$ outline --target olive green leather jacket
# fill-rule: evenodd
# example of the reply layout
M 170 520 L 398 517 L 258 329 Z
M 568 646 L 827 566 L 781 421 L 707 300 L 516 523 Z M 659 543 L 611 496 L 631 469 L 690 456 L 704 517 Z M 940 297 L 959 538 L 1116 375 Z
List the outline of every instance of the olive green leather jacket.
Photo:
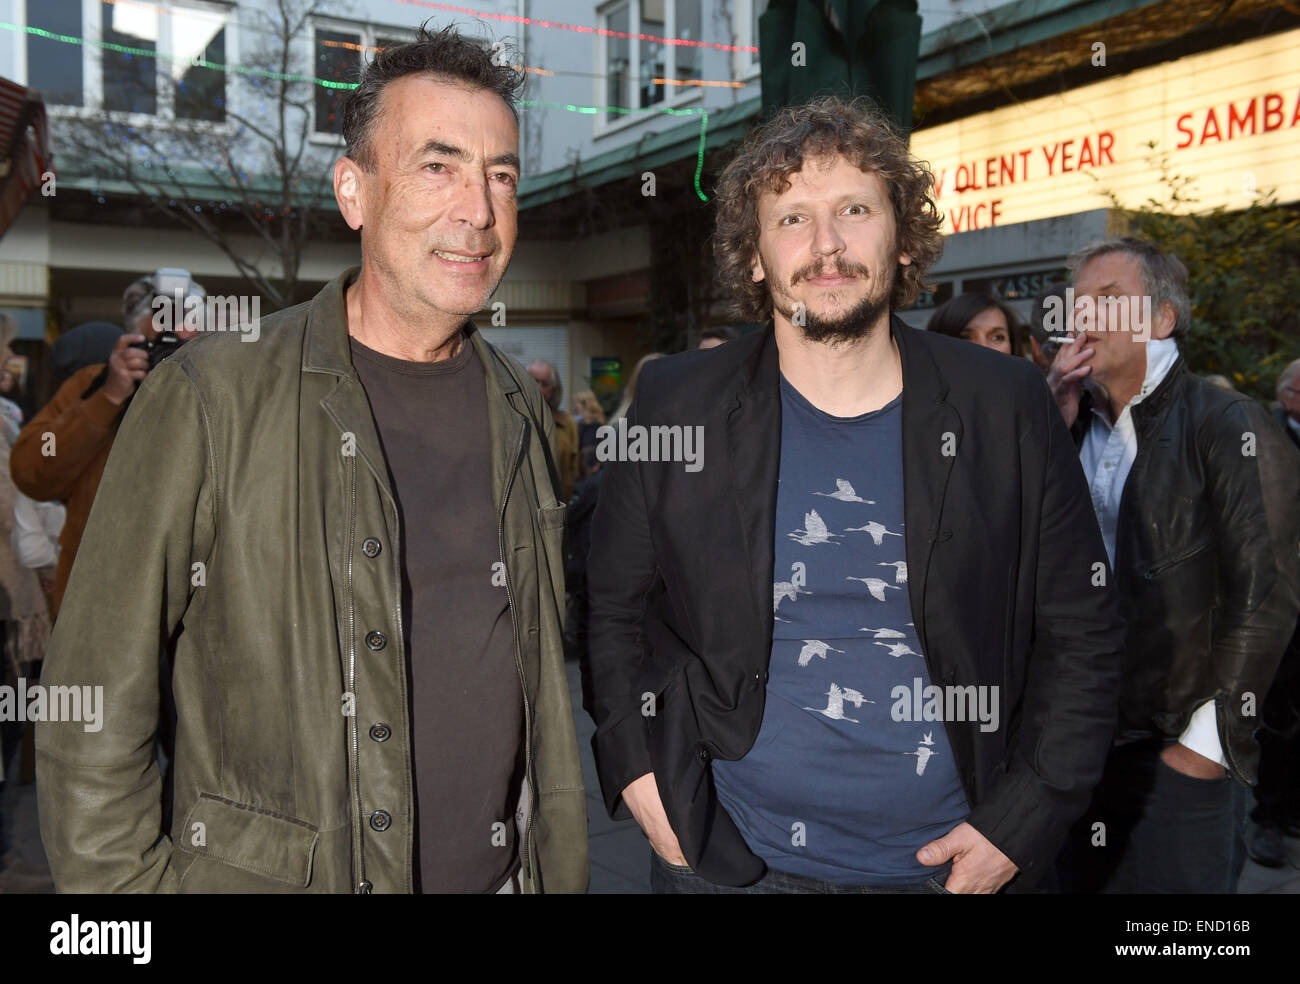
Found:
M 344 295 L 352 269 L 305 303 L 263 319 L 258 341 L 234 332 L 199 337 L 160 365 L 141 386 L 117 436 L 71 576 L 41 683 L 50 686 L 103 687 L 102 729 L 75 722 L 44 722 L 37 727 L 39 805 L 42 833 L 57 887 L 62 891 L 257 892 L 407 892 L 412 891 L 414 803 L 396 507 L 367 399 L 350 361 Z M 500 518 L 500 547 L 523 687 L 528 768 L 519 817 L 522 891 L 584 892 L 588 881 L 586 800 L 563 660 L 563 505 L 555 501 L 552 424 L 534 380 L 472 331 L 471 338 L 486 374 L 494 495 Z M 152 740 L 159 725 L 160 667 L 170 674 L 177 712 L 172 829 L 162 830 L 162 783 Z M 421 522 L 454 522 L 455 503 L 429 503 Z

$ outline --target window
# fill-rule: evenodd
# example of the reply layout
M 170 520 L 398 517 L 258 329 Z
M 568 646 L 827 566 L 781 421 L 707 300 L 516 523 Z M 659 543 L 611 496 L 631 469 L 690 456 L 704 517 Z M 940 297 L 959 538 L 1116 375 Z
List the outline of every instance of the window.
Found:
M 315 31 L 314 63 L 316 75 L 320 79 L 354 85 L 359 81 L 363 57 L 368 61 L 380 49 L 405 43 L 408 39 L 392 36 L 396 31 L 388 28 L 388 35 L 378 34 L 374 28 L 360 26 L 350 29 L 318 26 Z M 329 88 L 317 85 L 315 89 L 315 133 L 341 135 L 343 130 L 343 106 L 351 89 Z
M 130 3 L 101 3 L 101 34 L 105 44 L 101 56 L 104 109 L 112 111 L 132 112 L 153 115 L 157 113 L 156 77 L 157 59 L 139 54 L 141 49 L 153 53 L 157 51 L 159 11 L 157 7 L 145 7 Z M 109 45 L 133 49 L 126 52 Z
M 356 34 L 324 30 L 317 30 L 316 35 L 316 77 L 330 81 L 353 83 L 359 80 L 361 35 Z M 349 90 L 329 88 L 315 85 L 315 132 L 342 134 L 342 108 Z
M 175 114 L 177 118 L 224 122 L 226 117 L 225 72 L 196 63 L 201 61 L 216 64 L 226 65 L 226 15 L 215 11 L 177 8 L 172 17 L 172 51 L 178 57 L 169 65 L 175 88 Z
M 769 7 L 769 0 L 736 0 L 735 14 L 736 22 L 736 44 L 742 47 L 753 47 L 758 50 L 760 44 L 760 35 L 759 20 Z M 735 78 L 740 79 L 750 78 L 758 74 L 760 67 L 760 52 L 756 50 L 752 52 L 737 51 L 733 60 L 733 73 Z
M 27 0 L 27 25 L 58 35 L 97 38 L 102 44 L 77 45 L 37 35 L 27 35 L 28 86 L 40 90 L 49 106 L 102 107 L 107 111 L 223 123 L 226 117 L 226 72 L 199 63 L 225 64 L 228 55 L 226 30 L 230 17 L 229 8 L 213 4 L 167 0 L 146 3 L 129 0 L 83 4 L 81 0 Z
M 48 105 L 83 106 L 83 46 L 28 33 L 27 40 L 28 86 L 39 91 Z M 83 33 L 82 0 L 29 0 L 27 7 L 27 26 L 58 35 L 80 37 Z
M 701 79 L 701 48 L 667 43 L 659 39 L 670 38 L 699 41 L 701 29 L 701 7 L 697 0 L 623 0 L 606 8 L 601 15 L 601 26 L 612 34 L 603 36 L 605 87 L 605 123 L 614 123 L 628 115 L 615 109 L 646 109 L 665 102 L 674 103 L 693 93 L 697 87 L 673 85 L 671 81 L 688 81 Z

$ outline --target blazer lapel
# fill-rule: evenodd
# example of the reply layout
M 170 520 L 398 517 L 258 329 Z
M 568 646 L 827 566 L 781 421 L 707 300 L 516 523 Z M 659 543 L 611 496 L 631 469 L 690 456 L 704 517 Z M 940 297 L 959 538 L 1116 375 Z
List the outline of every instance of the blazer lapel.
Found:
M 770 324 L 762 343 L 748 362 L 730 401 L 726 421 L 727 448 L 731 469 L 732 493 L 737 506 L 748 564 L 751 598 L 759 617 L 758 625 L 763 642 L 769 652 L 773 622 L 772 596 L 774 531 L 780 453 L 781 413 L 779 394 L 777 349 Z
M 955 456 L 960 451 L 963 434 L 962 420 L 954 407 L 946 401 L 947 385 L 933 359 L 922 346 L 911 340 L 915 331 L 895 316 L 891 318 L 891 332 L 899 347 L 903 379 L 903 457 L 905 540 L 908 568 L 908 588 L 915 626 L 924 652 L 929 653 L 924 613 L 926 582 L 934 543 L 943 535 L 941 520 L 946 490 Z

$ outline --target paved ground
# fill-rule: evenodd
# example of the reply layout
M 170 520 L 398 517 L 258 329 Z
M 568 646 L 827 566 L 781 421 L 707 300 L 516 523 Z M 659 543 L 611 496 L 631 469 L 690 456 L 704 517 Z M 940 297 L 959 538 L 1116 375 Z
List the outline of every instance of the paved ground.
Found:
M 590 742 L 595 729 L 590 717 L 582 709 L 579 671 L 576 662 L 567 662 L 566 666 L 579 744 L 582 755 L 584 781 L 587 791 L 591 870 L 590 892 L 594 894 L 648 894 L 650 856 L 648 842 L 638 826 L 631 820 L 616 822 L 609 819 L 600 794 Z
M 648 892 L 649 848 L 643 835 L 633 821 L 614 822 L 609 819 L 601 800 L 590 744 L 594 726 L 581 707 L 580 681 L 577 665 L 570 662 L 567 667 L 588 799 L 591 869 L 590 891 L 594 894 L 643 894 Z M 7 825 L 11 823 L 13 848 L 28 868 L 47 871 L 39 837 L 35 788 L 12 781 L 6 784 L 0 808 L 4 810 Z M 1248 861 L 1239 885 L 1242 894 L 1300 894 L 1300 839 L 1288 838 L 1284 842 L 1288 851 L 1289 863 L 1281 868 L 1269 869 Z M 0 893 L 15 888 L 25 891 L 50 890 L 48 883 L 43 885 L 29 872 L 17 885 L 8 886 L 0 873 Z M 16 781 L 17 762 L 9 776 Z

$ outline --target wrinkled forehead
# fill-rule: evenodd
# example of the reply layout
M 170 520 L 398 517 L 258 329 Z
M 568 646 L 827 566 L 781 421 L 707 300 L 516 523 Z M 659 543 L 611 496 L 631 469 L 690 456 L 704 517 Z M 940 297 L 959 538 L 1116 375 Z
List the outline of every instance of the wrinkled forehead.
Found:
M 1086 262 L 1079 270 L 1075 285 L 1076 293 L 1081 294 L 1105 291 L 1137 295 L 1143 293 L 1142 265 L 1139 256 L 1121 251 L 1114 251 L 1094 257 Z
M 417 153 L 432 140 L 470 152 L 480 152 L 489 158 L 515 154 L 518 149 L 518 123 L 513 109 L 501 96 L 490 90 L 436 74 L 407 75 L 388 84 L 379 95 L 374 129 L 380 139 L 396 149 L 399 155 Z

